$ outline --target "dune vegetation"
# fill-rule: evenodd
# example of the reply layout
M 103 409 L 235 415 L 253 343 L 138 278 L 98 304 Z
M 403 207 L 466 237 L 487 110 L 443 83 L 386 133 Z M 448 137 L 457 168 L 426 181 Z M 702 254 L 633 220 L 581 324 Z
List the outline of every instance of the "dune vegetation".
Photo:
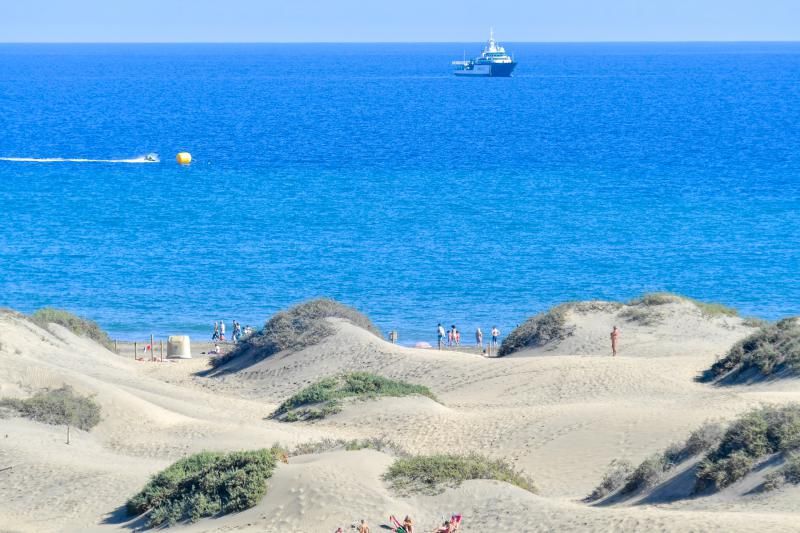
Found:
M 23 417 L 39 422 L 52 425 L 65 425 L 82 429 L 88 431 L 100 422 L 101 407 L 89 396 L 82 396 L 75 393 L 71 386 L 66 385 L 57 389 L 46 389 L 35 393 L 32 397 L 25 399 L 7 398 L 0 400 L 0 407 L 8 409 Z
M 625 498 L 633 496 L 660 483 L 672 469 L 690 459 L 700 456 L 717 446 L 722 439 L 724 432 L 724 428 L 720 423 L 711 421 L 705 423 L 691 433 L 685 441 L 671 445 L 663 452 L 652 454 L 634 468 L 629 462 L 622 460 L 613 460 L 601 482 L 584 501 L 590 502 L 597 501 L 615 493 Z
M 800 321 L 796 318 L 787 318 L 776 323 L 763 326 L 751 335 L 734 345 L 723 358 L 714 363 L 700 378 L 704 381 L 711 381 L 725 377 L 734 380 L 740 375 L 753 373 L 757 376 L 765 377 L 779 374 L 784 375 L 790 375 L 800 373 Z
M 384 480 L 388 481 L 392 489 L 401 494 L 421 493 L 426 494 L 435 494 L 443 492 L 447 488 L 454 488 L 468 480 L 495 480 L 509 483 L 530 492 L 536 493 L 536 488 L 532 480 L 522 472 L 515 470 L 507 461 L 490 459 L 478 454 L 461 455 L 439 454 L 404 457 L 396 460 L 391 466 L 384 476 Z
M 34 312 L 30 317 L 33 322 L 41 327 L 46 329 L 49 323 L 54 323 L 62 326 L 79 336 L 88 338 L 108 348 L 113 347 L 113 342 L 106 332 L 94 321 L 80 317 L 67 311 L 55 308 L 45 307 Z
M 765 491 L 769 491 L 778 489 L 787 484 L 800 485 L 800 452 L 791 452 L 787 456 L 783 465 L 776 471 L 767 476 L 763 487 Z
M 605 474 L 599 485 L 583 500 L 587 502 L 593 502 L 604 498 L 610 494 L 620 489 L 627 481 L 633 471 L 633 467 L 629 461 L 624 460 L 614 459 L 609 465 Z
M 565 339 L 573 333 L 573 329 L 568 326 L 566 319 L 566 314 L 571 304 L 562 304 L 528 319 L 522 324 L 513 330 L 502 342 L 497 355 L 502 357 L 524 349 L 542 347 L 548 344 Z
M 784 406 L 766 406 L 747 412 L 728 427 L 719 443 L 700 464 L 696 475 L 695 492 L 715 491 L 723 488 L 743 478 L 762 460 L 773 454 L 779 453 L 787 457 L 793 452 L 800 450 L 800 405 L 792 404 Z
M 388 453 L 395 456 L 406 456 L 408 454 L 393 442 L 382 438 L 374 437 L 375 438 L 355 439 L 326 438 L 304 442 L 286 450 L 287 457 L 302 455 L 326 453 L 336 451 L 346 451 L 373 450 Z
M 367 316 L 350 307 L 330 299 L 320 298 L 301 303 L 287 310 L 278 312 L 269 319 L 262 330 L 242 340 L 231 352 L 211 359 L 210 363 L 214 368 L 219 367 L 244 354 L 250 354 L 257 361 L 286 350 L 298 351 L 317 344 L 335 332 L 334 327 L 325 319 L 330 318 L 343 319 L 380 337 L 382 333 Z
M 715 422 L 708 422 L 690 434 L 689 438 L 682 443 L 670 446 L 665 451 L 651 455 L 635 468 L 624 462 L 613 462 L 609 471 L 596 489 L 587 497 L 586 501 L 596 501 L 615 494 L 624 499 L 632 497 L 667 480 L 676 467 L 691 459 L 697 460 L 692 490 L 685 495 L 713 493 L 725 488 L 754 472 L 762 462 L 778 454 L 784 462 L 783 466 L 768 478 L 764 484 L 765 489 L 778 487 L 784 483 L 799 483 L 800 479 L 800 405 L 791 404 L 784 406 L 767 406 L 754 409 L 744 414 L 725 427 Z
M 740 315 L 737 310 L 719 303 L 705 302 L 692 298 L 674 293 L 664 292 L 655 292 L 645 294 L 628 302 L 627 306 L 646 307 L 655 307 L 668 304 L 687 302 L 694 304 L 706 317 L 734 316 Z
M 413 395 L 420 395 L 436 400 L 435 396 L 427 387 L 394 380 L 366 372 L 352 372 L 333 377 L 325 378 L 301 390 L 283 402 L 271 416 L 285 422 L 320 419 L 341 411 L 343 399 L 373 399 L 379 397 L 399 397 Z
M 128 514 L 136 516 L 147 513 L 147 525 L 151 527 L 169 525 L 184 521 L 193 522 L 203 517 L 218 516 L 247 509 L 256 505 L 266 495 L 266 482 L 272 475 L 280 452 L 276 449 L 262 449 L 254 451 L 243 451 L 227 453 L 203 452 L 181 459 L 153 477 L 140 492 L 127 501 L 126 507 Z
M 619 318 L 645 326 L 658 324 L 665 318 L 664 311 L 660 307 L 670 304 L 689 303 L 696 307 L 704 317 L 711 318 L 739 316 L 736 310 L 721 304 L 704 302 L 676 294 L 663 292 L 645 294 L 624 304 L 617 302 L 599 301 L 569 302 L 561 304 L 528 319 L 512 331 L 503 341 L 498 351 L 499 358 L 525 349 L 540 348 L 566 339 L 575 334 L 575 327 L 568 322 L 568 313 L 618 313 Z M 754 319 L 748 319 L 748 326 L 758 322 Z

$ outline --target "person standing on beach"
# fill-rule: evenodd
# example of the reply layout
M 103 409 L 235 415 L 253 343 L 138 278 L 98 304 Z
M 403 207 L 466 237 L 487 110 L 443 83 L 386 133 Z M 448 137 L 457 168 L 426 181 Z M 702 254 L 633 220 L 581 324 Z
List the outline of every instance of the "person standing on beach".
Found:
M 619 334 L 619 329 L 615 324 L 610 334 L 611 345 L 612 349 L 612 356 L 617 356 L 617 346 Z
M 476 330 L 475 335 L 476 339 L 476 343 L 482 350 L 483 346 L 483 335 L 482 331 L 480 327 L 479 326 Z
M 443 327 L 441 323 L 439 323 L 437 329 L 438 345 L 438 349 L 441 350 L 443 345 L 445 334 L 444 328 Z
M 492 347 L 496 347 L 498 343 L 499 335 L 500 337 L 500 332 L 497 326 L 493 326 L 491 331 L 492 341 Z
M 212 341 L 215 341 L 219 339 L 219 325 L 217 321 L 215 321 L 214 324 L 214 331 L 212 337 Z
M 452 346 L 454 339 L 455 325 L 451 325 L 451 327 L 448 331 L 448 347 Z
M 220 320 L 220 340 L 223 341 L 225 340 L 225 325 L 224 320 Z
M 455 344 L 457 347 L 460 346 L 460 332 L 456 327 L 454 330 L 454 338 Z

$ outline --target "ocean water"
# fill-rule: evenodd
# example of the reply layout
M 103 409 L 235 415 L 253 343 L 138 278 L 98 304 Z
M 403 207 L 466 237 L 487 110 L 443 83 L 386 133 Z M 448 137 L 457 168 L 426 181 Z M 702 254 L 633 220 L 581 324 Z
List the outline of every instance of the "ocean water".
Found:
M 465 332 L 497 324 L 505 332 L 528 316 L 560 302 L 582 299 L 627 299 L 648 291 L 669 290 L 738 307 L 742 313 L 771 319 L 800 313 L 800 44 L 506 44 L 520 64 L 511 79 L 459 79 L 450 74 L 448 61 L 479 53 L 481 44 L 261 45 L 0 45 L 0 158 L 130 159 L 157 151 L 162 163 L 0 161 L 0 305 L 28 312 L 45 305 L 63 307 L 95 319 L 118 339 L 182 333 L 205 337 L 216 319 L 259 325 L 276 310 L 319 294 L 337 298 L 366 312 L 384 329 L 399 329 L 401 343 L 432 339 L 437 323 L 456 324 Z M 195 162 L 183 168 L 173 158 L 181 150 L 191 151 Z

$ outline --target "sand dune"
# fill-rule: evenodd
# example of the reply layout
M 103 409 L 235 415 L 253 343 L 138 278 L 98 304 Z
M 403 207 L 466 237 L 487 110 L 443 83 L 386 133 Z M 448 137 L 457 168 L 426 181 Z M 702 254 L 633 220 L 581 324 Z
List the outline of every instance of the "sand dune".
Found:
M 751 330 L 734 317 L 710 318 L 681 303 L 660 306 L 658 320 L 645 323 L 624 320 L 618 308 L 578 309 L 567 315 L 574 332 L 560 343 L 496 360 L 461 352 L 404 348 L 388 343 L 345 321 L 334 320 L 335 334 L 297 353 L 281 353 L 250 365 L 236 364 L 207 376 L 197 374 L 207 368 L 204 359 L 166 363 L 147 363 L 124 359 L 55 325 L 48 332 L 11 313 L 0 314 L 0 396 L 24 397 L 41 388 L 69 384 L 82 393 L 95 394 L 103 410 L 103 421 L 90 432 L 74 431 L 72 445 L 64 444 L 64 429 L 15 418 L 0 419 L 0 468 L 12 464 L 14 469 L 0 473 L 0 529 L 15 531 L 125 530 L 130 525 L 118 509 L 153 474 L 182 456 L 201 450 L 253 449 L 279 442 L 287 445 L 324 438 L 385 438 L 412 453 L 475 452 L 509 460 L 536 480 L 538 495 L 494 481 L 471 481 L 436 496 L 400 497 L 380 479 L 393 457 L 373 450 L 340 451 L 295 457 L 277 469 L 263 502 L 246 512 L 175 528 L 190 531 L 328 532 L 366 517 L 376 531 L 390 514 L 410 514 L 428 531 L 444 514 L 457 510 L 465 515 L 465 531 L 783 531 L 797 530 L 800 514 L 796 489 L 788 489 L 764 496 L 732 491 L 710 497 L 648 504 L 595 507 L 580 502 L 599 481 L 611 459 L 622 458 L 635 462 L 677 440 L 708 418 L 730 419 L 758 403 L 800 401 L 800 387 L 796 379 L 747 387 L 716 387 L 694 382 L 694 377 Z M 353 370 L 363 370 L 428 386 L 442 403 L 418 397 L 347 403 L 341 413 L 314 423 L 281 423 L 264 418 L 286 397 L 322 377 Z M 607 335 L 613 323 L 623 328 L 620 356 L 608 357 Z

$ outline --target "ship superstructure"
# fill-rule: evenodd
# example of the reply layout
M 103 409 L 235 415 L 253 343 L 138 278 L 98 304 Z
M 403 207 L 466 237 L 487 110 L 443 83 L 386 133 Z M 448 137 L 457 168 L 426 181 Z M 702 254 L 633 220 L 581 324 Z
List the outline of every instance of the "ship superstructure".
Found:
M 496 42 L 493 35 L 493 30 L 490 30 L 490 37 L 481 55 L 476 58 L 471 60 L 453 61 L 452 64 L 455 67 L 454 74 L 460 76 L 508 77 L 511 75 L 517 63 L 506 53 L 505 49 Z

